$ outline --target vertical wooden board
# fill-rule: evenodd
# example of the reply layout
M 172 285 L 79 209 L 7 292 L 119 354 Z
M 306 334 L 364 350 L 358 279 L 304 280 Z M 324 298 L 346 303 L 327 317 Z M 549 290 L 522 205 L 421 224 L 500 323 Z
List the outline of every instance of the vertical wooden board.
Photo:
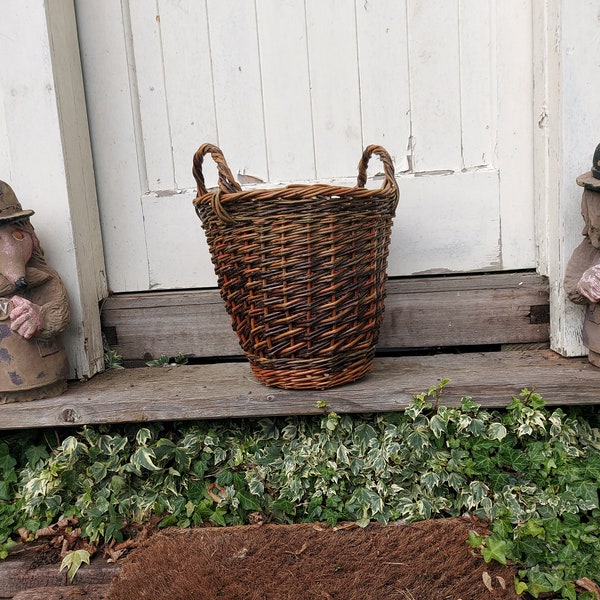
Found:
M 408 0 L 409 57 L 410 73 L 413 171 L 418 172 L 441 170 L 458 170 L 462 167 L 461 154 L 460 76 L 459 67 L 458 0 Z
M 500 268 L 499 174 L 496 170 L 482 169 L 448 175 L 406 176 L 398 177 L 401 198 L 393 225 L 388 271 L 389 276 L 455 273 L 471 271 L 494 271 Z
M 156 1 L 150 2 L 146 0 L 129 0 L 130 21 L 134 55 L 138 97 L 132 97 L 133 103 L 139 99 L 139 109 L 141 129 L 143 138 L 143 152 L 147 181 L 147 188 L 142 190 L 171 190 L 175 188 L 169 123 L 164 76 L 160 18 Z
M 108 282 L 110 290 L 117 292 L 148 289 L 148 268 L 142 209 L 140 201 L 140 178 L 137 158 L 136 133 L 132 110 L 132 101 L 121 2 L 114 0 L 98 3 L 76 0 L 76 11 L 89 122 Z
M 558 79 L 559 62 L 556 47 L 549 43 L 549 33 L 553 24 L 559 20 L 551 6 L 558 10 L 557 1 L 549 3 L 538 3 L 533 6 L 533 70 L 534 84 L 533 107 L 534 129 L 533 139 L 534 175 L 536 259 L 538 272 L 548 277 L 550 265 L 550 257 L 553 247 L 550 243 L 547 233 L 554 224 L 550 214 L 557 214 L 550 207 L 557 202 L 558 187 L 550 183 L 549 173 L 555 170 L 556 163 L 560 162 L 555 151 L 551 151 L 553 143 L 548 117 L 550 106 L 559 104 L 559 87 L 550 83 Z
M 204 232 L 201 227 L 201 222 L 194 210 L 192 203 L 195 194 L 194 190 L 171 195 L 150 194 L 144 195 L 142 200 L 147 238 L 152 241 L 148 246 L 150 289 L 159 290 L 211 287 L 216 287 L 217 282 L 212 265 Z
M 175 176 L 175 190 L 196 187 L 191 172 L 192 156 L 202 142 L 217 143 L 217 132 L 210 57 L 210 51 L 205 2 L 181 2 L 177 0 L 159 0 L 160 26 L 164 64 L 165 83 Z
M 389 2 L 367 3 L 362 0 L 356 0 L 357 30 L 360 84 L 363 135 L 365 145 L 375 143 L 384 146 L 392 156 L 397 173 L 409 170 L 407 155 L 410 144 L 410 104 L 407 41 L 406 0 Z
M 355 6 L 346 0 L 330 0 L 326 3 L 319 0 L 306 0 L 309 59 L 317 178 L 321 179 L 355 174 L 363 147 L 356 38 Z
M 502 265 L 504 269 L 510 270 L 536 267 L 534 234 L 533 135 L 532 100 L 533 96 L 532 5 L 528 0 L 505 0 L 496 4 L 497 70 L 497 164 L 502 174 L 500 181 Z
M 73 242 L 67 242 L 76 266 L 64 276 L 77 291 L 71 296 L 72 320 L 76 334 L 71 333 L 67 343 L 70 354 L 76 358 L 70 363 L 78 377 L 87 377 L 104 370 L 104 349 L 99 317 L 99 301 L 107 296 L 104 259 L 90 140 L 74 7 L 73 3 L 51 3 L 46 8 L 46 16 L 52 59 L 53 78 L 56 91 L 56 101 L 60 131 L 60 144 L 63 156 L 68 218 Z
M 462 136 L 462 156 L 463 168 L 470 168 L 488 165 L 493 165 L 493 147 L 492 140 L 495 135 L 495 120 L 492 115 L 491 107 L 495 102 L 495 59 L 495 45 L 495 14 L 491 14 L 490 3 L 495 0 L 459 0 L 460 85 Z
M 219 145 L 223 151 L 233 174 L 242 173 L 265 181 L 269 179 L 267 163 L 264 127 L 264 120 L 255 7 L 253 2 L 238 2 L 234 0 L 208 0 L 207 4 L 212 66 Z
M 587 355 L 588 351 L 582 343 L 582 329 L 584 318 L 584 308 L 574 304 L 567 299 L 562 283 L 566 266 L 574 248 L 582 239 L 583 220 L 580 213 L 580 207 L 583 189 L 574 182 L 578 176 L 590 170 L 594 151 L 600 140 L 600 117 L 596 103 L 600 94 L 600 70 L 598 60 L 598 51 L 600 40 L 599 4 L 592 0 L 583 0 L 576 3 L 562 3 L 561 13 L 562 39 L 560 45 L 560 65 L 562 70 L 560 83 L 561 117 L 560 124 L 554 134 L 561 149 L 558 179 L 556 175 L 550 174 L 552 183 L 559 181 L 560 196 L 558 205 L 552 206 L 554 227 L 547 232 L 555 253 L 551 270 L 551 316 L 556 317 L 552 337 L 553 347 L 566 356 Z
M 562 284 L 566 267 L 573 250 L 580 241 L 583 222 L 580 213 L 582 190 L 575 182 L 576 177 L 590 169 L 592 154 L 599 141 L 600 118 L 596 106 L 600 88 L 597 47 L 600 36 L 597 1 L 585 0 L 575 3 L 559 0 L 550 0 L 539 6 L 534 3 L 535 87 L 535 151 L 536 219 L 539 268 L 550 279 L 551 333 L 551 348 L 566 356 L 586 355 L 588 351 L 582 343 L 582 329 L 585 307 L 569 302 Z
M 265 129 L 270 181 L 288 181 L 309 180 L 315 178 L 315 167 L 306 30 L 305 5 L 295 0 L 262 0 L 256 4 L 257 14 L 262 90 L 265 113 Z
M 561 47 L 563 120 L 562 136 L 561 179 L 562 184 L 564 229 L 562 235 L 565 239 L 566 249 L 574 248 L 582 239 L 581 232 L 583 225 L 580 209 L 583 188 L 576 184 L 576 178 L 591 169 L 593 155 L 596 147 L 600 142 L 600 112 L 598 108 L 598 99 L 600 95 L 600 64 L 599 60 L 600 38 L 600 6 L 593 0 L 585 0 L 577 3 L 576 8 L 570 4 L 562 9 L 562 27 L 563 43 Z M 567 261 L 571 253 L 565 254 L 562 260 Z

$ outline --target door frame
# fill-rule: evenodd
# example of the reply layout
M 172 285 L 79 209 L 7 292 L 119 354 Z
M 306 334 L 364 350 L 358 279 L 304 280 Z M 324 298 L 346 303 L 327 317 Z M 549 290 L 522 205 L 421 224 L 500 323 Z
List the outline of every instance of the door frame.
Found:
M 548 276 L 550 291 L 551 348 L 563 356 L 581 356 L 588 353 L 582 342 L 583 307 L 574 304 L 568 300 L 563 285 L 565 270 L 573 249 L 580 243 L 583 224 L 580 212 L 582 190 L 575 182 L 577 176 L 590 170 L 594 149 L 599 142 L 600 120 L 596 100 L 600 91 L 600 72 L 597 59 L 599 45 L 589 42 L 598 38 L 598 9 L 595 1 L 546 0 L 533 3 L 534 41 L 534 170 L 536 223 L 537 268 L 539 273 Z

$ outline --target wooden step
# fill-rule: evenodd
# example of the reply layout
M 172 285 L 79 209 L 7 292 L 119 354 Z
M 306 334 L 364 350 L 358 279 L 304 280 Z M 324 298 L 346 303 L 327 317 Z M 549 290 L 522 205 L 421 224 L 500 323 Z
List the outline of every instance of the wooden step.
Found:
M 104 598 L 113 579 L 117 577 L 120 571 L 120 565 L 116 563 L 108 563 L 103 557 L 93 557 L 89 565 L 82 565 L 76 574 L 72 584 L 68 585 L 65 571 L 60 572 L 60 563 L 32 566 L 35 553 L 32 549 L 26 548 L 21 552 L 11 553 L 7 559 L 0 561 L 0 600 L 10 599 L 19 600 L 64 600 L 77 598 L 99 600 Z
M 393 279 L 388 282 L 384 317 L 378 345 L 379 350 L 541 342 L 549 341 L 549 304 L 547 279 L 532 272 L 502 273 Z M 218 289 L 171 292 L 157 292 L 114 295 L 105 300 L 102 309 L 102 323 L 109 345 L 127 361 L 143 362 L 163 354 L 171 357 L 181 353 L 190 357 L 211 357 L 240 355 L 240 349 Z
M 485 407 L 504 407 L 524 388 L 534 389 L 541 394 L 549 405 L 600 404 L 598 389 L 600 370 L 588 363 L 587 358 L 564 358 L 548 349 L 515 351 L 444 354 L 421 356 L 411 355 L 375 358 L 373 372 L 357 382 L 323 391 L 298 391 L 269 388 L 256 381 L 246 361 L 179 366 L 134 368 L 107 371 L 86 382 L 73 382 L 62 396 L 30 402 L 0 405 L 0 428 L 7 429 L 71 426 L 87 424 L 253 417 L 320 414 L 325 408 L 340 413 L 366 413 L 404 410 L 414 396 L 438 384 L 441 379 L 450 379 L 443 393 L 442 402 L 449 405 L 458 404 L 462 396 L 469 396 Z

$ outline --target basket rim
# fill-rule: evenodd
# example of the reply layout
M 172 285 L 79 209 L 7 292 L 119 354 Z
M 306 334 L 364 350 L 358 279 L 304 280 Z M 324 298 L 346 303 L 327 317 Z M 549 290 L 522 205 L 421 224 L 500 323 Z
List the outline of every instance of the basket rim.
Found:
M 228 192 L 217 189 L 213 189 L 204 194 L 197 194 L 193 201 L 195 205 L 203 203 L 211 203 L 215 195 L 219 196 L 221 202 L 226 203 L 240 201 L 263 200 L 294 200 L 313 199 L 317 197 L 326 197 L 344 199 L 374 199 L 391 200 L 399 197 L 398 188 L 390 185 L 374 189 L 355 186 L 337 186 L 322 183 L 308 184 L 293 183 L 273 188 L 254 188 L 233 192 Z
M 220 148 L 210 143 L 206 143 L 201 145 L 194 155 L 193 160 L 192 171 L 197 184 L 197 193 L 193 203 L 197 209 L 199 205 L 208 203 L 220 205 L 231 202 L 253 200 L 290 199 L 299 200 L 327 196 L 331 198 L 375 199 L 394 200 L 394 213 L 399 200 L 399 190 L 392 159 L 386 149 L 381 146 L 372 144 L 365 148 L 359 161 L 356 185 L 351 187 L 320 182 L 308 183 L 290 183 L 286 185 L 272 188 L 260 188 L 242 189 L 241 185 L 235 180 Z M 373 154 L 378 156 L 383 166 L 384 178 L 382 185 L 376 189 L 365 188 L 368 164 Z M 218 189 L 210 191 L 206 187 L 202 167 L 204 157 L 209 154 L 214 159 L 219 175 Z

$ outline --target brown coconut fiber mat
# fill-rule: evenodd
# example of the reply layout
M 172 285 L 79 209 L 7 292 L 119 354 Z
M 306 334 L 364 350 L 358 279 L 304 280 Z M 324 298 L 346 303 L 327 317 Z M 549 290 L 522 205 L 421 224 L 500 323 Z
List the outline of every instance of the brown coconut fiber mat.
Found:
M 469 530 L 477 527 L 469 519 L 456 518 L 425 521 L 411 524 L 371 525 L 363 529 L 349 525 L 332 528 L 324 524 L 272 525 L 185 529 L 169 529 L 153 536 L 124 560 L 119 577 L 112 583 L 109 600 L 192 600 L 196 599 L 255 600 L 359 599 L 448 600 L 517 599 L 514 589 L 515 568 L 494 563 L 488 564 L 466 544 Z

